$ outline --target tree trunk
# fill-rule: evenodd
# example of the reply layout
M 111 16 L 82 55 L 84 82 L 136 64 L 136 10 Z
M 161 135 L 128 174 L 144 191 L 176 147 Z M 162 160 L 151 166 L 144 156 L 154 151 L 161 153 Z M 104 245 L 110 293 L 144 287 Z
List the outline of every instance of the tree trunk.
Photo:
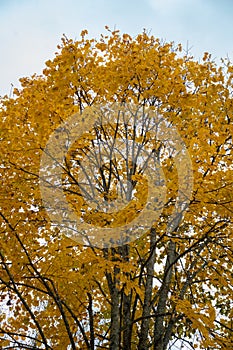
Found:
M 106 275 L 110 292 L 111 298 L 111 318 L 110 339 L 110 350 L 119 350 L 120 346 L 120 317 L 119 296 L 119 290 L 117 284 L 118 284 L 116 276 L 119 272 L 119 268 L 115 267 L 114 268 L 113 274 L 109 273 L 106 273 Z
M 146 279 L 145 294 L 143 306 L 142 319 L 139 341 L 139 343 L 138 350 L 148 350 L 148 336 L 149 332 L 150 316 L 152 305 L 151 301 L 152 295 L 153 284 L 154 270 L 155 258 L 156 252 L 155 248 L 156 242 L 156 233 L 154 229 L 151 229 L 150 240 L 150 255 L 146 264 L 147 275 Z
M 131 314 L 130 310 L 131 306 L 131 295 L 126 295 L 124 292 L 123 294 L 122 299 L 123 307 L 122 309 L 123 313 L 123 349 L 126 350 L 131 350 L 131 345 L 132 329 Z
M 168 248 L 167 258 L 165 268 L 164 276 L 162 284 L 160 289 L 158 302 L 157 311 L 158 316 L 156 318 L 154 328 L 154 350 L 166 350 L 167 344 L 164 343 L 165 328 L 164 323 L 164 315 L 166 311 L 166 307 L 168 296 L 170 286 L 172 278 L 173 270 L 173 264 L 175 260 L 176 254 L 176 246 L 174 241 L 170 241 Z

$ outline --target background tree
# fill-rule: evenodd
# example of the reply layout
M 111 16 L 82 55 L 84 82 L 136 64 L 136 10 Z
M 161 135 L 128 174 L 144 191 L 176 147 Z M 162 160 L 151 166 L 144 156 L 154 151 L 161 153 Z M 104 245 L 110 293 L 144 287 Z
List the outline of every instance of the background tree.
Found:
M 21 79 L 21 90 L 15 89 L 13 98 L 6 97 L 1 100 L 1 141 L 2 159 L 0 168 L 2 183 L 0 208 L 1 226 L 1 266 L 0 277 L 1 299 L 1 345 L 3 349 L 117 349 L 160 350 L 181 348 L 224 349 L 232 348 L 232 165 L 232 90 L 233 66 L 225 60 L 220 67 L 216 65 L 207 52 L 199 63 L 187 54 L 183 55 L 181 46 L 161 42 L 144 32 L 133 39 L 128 35 L 107 29 L 109 33 L 96 40 L 87 38 L 84 30 L 79 41 L 70 40 L 64 37 L 55 58 L 47 63 L 42 75 Z M 150 128 L 154 126 L 153 120 L 145 116 L 146 125 L 133 128 L 137 124 L 117 123 L 117 117 L 104 128 L 101 123 L 87 131 L 79 141 L 68 150 L 63 169 L 64 192 L 69 203 L 83 219 L 99 227 L 100 231 L 136 216 L 144 209 L 147 185 L 142 162 L 132 162 L 132 157 L 123 157 L 120 163 L 112 156 L 112 164 L 105 164 L 99 175 L 92 169 L 98 158 L 92 149 L 103 143 L 110 150 L 115 139 L 137 141 L 136 151 L 142 144 L 150 158 L 157 159 L 166 179 L 166 199 L 159 219 L 134 241 L 109 247 L 88 246 L 63 235 L 51 221 L 42 201 L 39 183 L 40 162 L 50 135 L 68 118 L 76 113 L 78 124 L 87 116 L 91 106 L 109 106 L 116 102 L 121 105 L 132 104 L 143 109 L 149 107 L 163 117 L 169 125 L 176 127 L 189 152 L 192 163 L 194 184 L 189 206 L 183 218 L 172 230 L 168 230 L 169 219 L 176 204 L 179 184 L 174 154 L 167 154 L 169 140 L 156 142 L 150 137 Z M 86 200 L 90 194 L 78 179 L 80 169 L 84 172 L 83 179 L 95 178 L 99 192 L 107 204 L 116 199 L 117 185 L 126 177 L 131 190 L 128 209 L 112 223 L 108 216 L 104 217 L 88 207 Z M 88 154 L 90 162 L 89 172 L 86 176 L 81 161 Z M 129 206 L 134 201 L 135 207 Z

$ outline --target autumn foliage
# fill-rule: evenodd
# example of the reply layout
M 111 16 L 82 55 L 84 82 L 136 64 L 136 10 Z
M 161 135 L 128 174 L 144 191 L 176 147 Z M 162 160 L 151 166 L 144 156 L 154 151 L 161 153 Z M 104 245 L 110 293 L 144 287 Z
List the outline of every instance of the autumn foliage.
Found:
M 233 170 L 232 166 L 233 102 L 232 96 L 233 78 L 233 66 L 225 59 L 218 66 L 207 52 L 199 63 L 179 46 L 162 42 L 144 32 L 135 38 L 107 29 L 107 34 L 97 39 L 89 39 L 87 31 L 82 31 L 80 40 L 74 41 L 63 37 L 54 59 L 47 62 L 42 75 L 20 79 L 22 89 L 14 89 L 14 96 L 2 98 L 0 114 L 1 163 L 0 167 L 1 181 L 0 214 L 1 250 L 0 290 L 1 294 L 0 338 L 2 349 L 74 349 L 147 350 L 186 349 L 231 350 L 233 345 L 232 328 L 232 305 L 233 295 L 232 254 Z M 150 157 L 154 157 L 163 170 L 166 190 L 160 214 L 149 228 L 132 240 L 113 245 L 100 246 L 68 237 L 51 221 L 42 199 L 40 187 L 41 161 L 50 135 L 73 114 L 80 126 L 94 106 L 137 106 L 139 111 L 149 109 L 163 117 L 167 124 L 176 128 L 189 155 L 192 173 L 186 184 L 192 187 L 188 205 L 172 230 L 168 230 L 169 219 L 174 211 L 179 195 L 178 171 L 173 154 L 169 154 L 169 141 L 153 140 L 150 133 L 151 118 L 138 134 L 132 126 L 117 123 L 115 118 L 106 126 L 93 127 L 68 150 L 63 172 L 64 193 L 73 210 L 82 212 L 82 218 L 103 231 L 107 225 L 119 226 L 135 217 L 145 208 L 148 183 L 144 174 L 145 167 L 132 163 L 129 155 L 117 162 L 113 157 L 96 178 L 100 197 L 107 203 L 114 203 L 117 197 L 117 181 L 125 176 L 132 187 L 129 199 L 136 205 L 130 205 L 117 216 L 113 224 L 108 221 L 109 217 L 89 209 L 80 191 L 82 185 L 77 181 L 80 161 L 87 156 L 94 161 L 93 145 L 99 145 L 99 140 L 109 147 L 115 136 L 145 146 Z

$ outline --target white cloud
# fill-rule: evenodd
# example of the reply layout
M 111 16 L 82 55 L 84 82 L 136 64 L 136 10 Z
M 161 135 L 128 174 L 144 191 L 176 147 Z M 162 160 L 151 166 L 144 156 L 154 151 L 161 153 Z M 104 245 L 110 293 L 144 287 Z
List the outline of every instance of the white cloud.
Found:
M 194 1 L 192 0 L 148 0 L 149 5 L 156 11 L 158 11 L 161 13 L 169 13 L 177 9 L 183 8 L 187 6 L 193 5 Z M 198 1 L 199 0 L 195 1 L 198 2 Z
M 188 46 L 193 48 L 192 52 L 197 59 L 202 57 L 204 50 L 212 53 L 213 58 L 217 57 L 217 58 L 229 56 L 233 58 L 233 48 L 231 36 L 233 29 L 232 15 L 233 11 L 233 4 L 229 7 L 229 2 L 225 0 L 221 2 L 216 2 L 209 0 L 204 1 L 200 0 L 147 0 L 152 9 L 156 19 L 155 26 L 156 35 L 160 37 L 161 36 L 169 41 L 181 42 L 185 47 L 188 42 Z
M 233 55 L 233 49 L 231 35 L 233 28 L 232 16 L 233 12 L 233 6 L 226 0 L 220 2 L 209 0 L 111 0 L 87 0 L 83 1 L 71 0 L 0 0 L 0 40 L 1 44 L 0 65 L 0 95 L 10 92 L 11 82 L 16 85 L 19 77 L 31 75 L 36 72 L 40 73 L 46 60 L 52 57 L 63 33 L 72 38 L 78 38 L 82 29 L 88 29 L 91 36 L 98 37 L 100 33 L 104 32 L 104 26 L 108 25 L 112 28 L 117 28 L 134 36 L 145 28 L 150 30 L 151 34 L 170 41 L 180 42 L 186 45 L 187 41 L 193 46 L 193 52 L 198 59 L 205 50 L 219 56 Z

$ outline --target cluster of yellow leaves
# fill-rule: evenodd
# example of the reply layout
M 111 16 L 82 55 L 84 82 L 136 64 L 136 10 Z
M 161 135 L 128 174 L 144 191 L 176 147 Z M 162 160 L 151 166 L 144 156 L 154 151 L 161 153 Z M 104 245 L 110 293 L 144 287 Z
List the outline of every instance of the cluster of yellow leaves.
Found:
M 178 296 L 188 277 L 196 272 L 197 278 L 187 291 L 190 299 L 178 300 L 176 311 L 184 314 L 203 335 L 205 340 L 201 347 L 217 349 L 230 338 L 230 323 L 213 337 L 208 331 L 216 329 L 214 308 L 206 298 L 203 285 L 213 289 L 216 310 L 229 319 L 232 315 L 228 302 L 232 297 L 232 276 L 230 272 L 232 265 L 232 216 L 233 204 L 232 163 L 233 105 L 232 94 L 233 68 L 230 62 L 219 68 L 206 53 L 201 64 L 187 56 L 180 57 L 181 46 L 175 48 L 172 43 L 163 43 L 144 32 L 135 38 L 115 31 L 96 40 L 86 38 L 87 32 L 83 30 L 80 41 L 73 41 L 64 37 L 55 58 L 47 62 L 42 76 L 21 79 L 22 89 L 15 89 L 13 98 L 3 98 L 0 113 L 0 133 L 2 157 L 0 171 L 3 189 L 0 200 L 1 220 L 1 244 L 2 258 L 28 305 L 37 309 L 36 318 L 43 326 L 44 333 L 56 349 L 67 348 L 69 340 L 58 306 L 50 295 L 56 290 L 60 299 L 66 302 L 87 329 L 88 319 L 88 301 L 87 292 L 93 291 L 93 298 L 99 313 L 95 315 L 96 334 L 105 334 L 109 328 L 110 302 L 110 293 L 105 273 L 112 273 L 116 265 L 119 270 L 117 277 L 119 290 L 124 290 L 125 295 L 131 295 L 132 305 L 137 297 L 142 304 L 145 290 L 145 262 L 150 254 L 149 234 L 142 237 L 135 243 L 131 243 L 129 262 L 115 255 L 106 258 L 104 251 L 74 244 L 69 238 L 60 236 L 58 231 L 53 228 L 42 204 L 38 178 L 41 156 L 49 136 L 70 115 L 79 112 L 81 124 L 83 110 L 92 104 L 131 103 L 151 106 L 169 122 L 175 125 L 187 147 L 192 161 L 194 176 L 194 187 L 190 205 L 184 219 L 173 234 L 181 261 L 172 280 L 171 293 Z M 136 171 L 130 179 L 136 182 L 134 199 L 121 211 L 110 214 L 91 210 L 79 190 L 78 186 L 73 185 L 74 192 L 65 193 L 69 203 L 84 219 L 101 228 L 107 224 L 114 227 L 131 222 L 146 205 L 148 185 L 144 177 Z M 166 225 L 173 210 L 178 188 L 177 173 L 173 159 L 164 157 L 162 164 L 166 179 L 167 197 L 161 218 L 154 225 L 158 233 L 157 258 L 156 262 L 161 268 L 166 257 L 170 236 L 166 235 Z M 13 317 L 3 322 L 6 327 L 8 321 L 12 330 L 35 328 L 35 324 L 28 320 L 28 315 L 22 302 L 13 311 Z M 94 139 L 93 133 L 87 131 L 72 147 L 66 162 L 71 165 L 72 158 L 82 159 Z M 0 275 L 5 296 L 16 297 L 7 271 L 3 268 Z M 160 142 L 153 140 L 149 132 L 145 136 L 137 135 L 136 142 L 160 150 Z M 114 185 L 108 193 L 103 191 L 101 195 L 111 201 L 117 200 L 117 191 Z M 154 271 L 154 281 L 161 286 L 163 271 Z M 73 333 L 77 333 L 77 326 L 68 312 L 67 314 Z M 85 343 L 79 332 L 79 349 L 85 349 Z M 136 309 L 136 318 L 141 317 L 141 306 Z M 136 326 L 133 330 L 136 345 Z M 158 288 L 154 286 L 153 293 L 157 293 Z M 46 289 L 44 280 L 50 283 Z M 113 128 L 109 135 L 115 136 Z M 79 213 L 85 208 L 85 214 Z
M 192 322 L 192 326 L 200 331 L 203 336 L 205 339 L 203 343 L 204 346 L 213 346 L 214 344 L 213 340 L 210 337 L 210 336 L 209 332 L 214 328 L 214 324 L 215 318 L 216 316 L 214 307 L 211 305 L 206 303 L 205 305 L 200 305 L 196 308 L 187 300 L 179 300 L 176 306 L 177 311 L 183 312 L 185 316 Z

